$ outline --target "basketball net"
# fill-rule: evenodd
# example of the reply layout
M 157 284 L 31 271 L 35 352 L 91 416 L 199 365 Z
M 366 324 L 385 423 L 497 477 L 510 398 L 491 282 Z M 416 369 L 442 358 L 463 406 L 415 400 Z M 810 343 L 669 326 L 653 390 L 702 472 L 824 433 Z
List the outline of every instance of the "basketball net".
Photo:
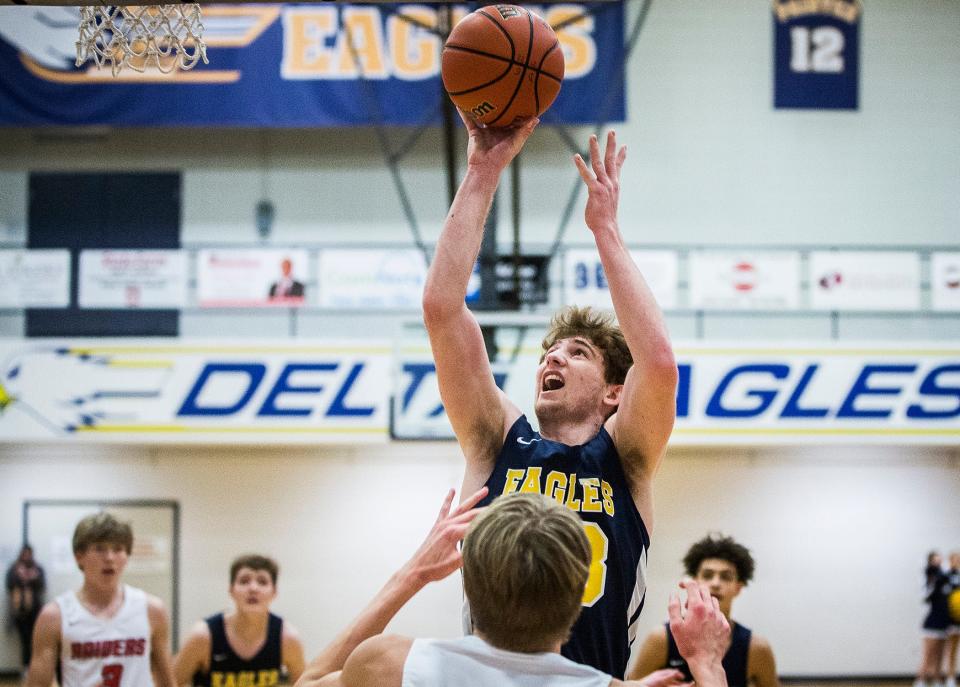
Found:
M 202 39 L 203 29 L 200 6 L 193 3 L 135 6 L 81 6 L 76 66 L 92 58 L 99 69 L 108 62 L 115 77 L 125 65 L 141 73 L 152 66 L 165 74 L 177 69 L 190 70 L 202 59 L 207 64 L 206 47 Z

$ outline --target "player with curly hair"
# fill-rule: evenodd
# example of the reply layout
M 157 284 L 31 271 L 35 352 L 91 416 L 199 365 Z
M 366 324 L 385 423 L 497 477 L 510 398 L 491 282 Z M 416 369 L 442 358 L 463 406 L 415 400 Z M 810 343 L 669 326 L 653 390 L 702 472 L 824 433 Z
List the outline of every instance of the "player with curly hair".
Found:
M 708 588 L 731 627 L 731 643 L 722 661 L 730 687 L 779 687 L 774 656 L 769 642 L 731 618 L 732 602 L 753 578 L 755 563 L 750 551 L 731 537 L 711 534 L 693 544 L 683 558 L 685 573 Z M 668 624 L 654 630 L 646 637 L 630 675 L 630 679 L 639 679 L 651 685 L 667 685 L 692 680 L 686 663 L 678 652 Z

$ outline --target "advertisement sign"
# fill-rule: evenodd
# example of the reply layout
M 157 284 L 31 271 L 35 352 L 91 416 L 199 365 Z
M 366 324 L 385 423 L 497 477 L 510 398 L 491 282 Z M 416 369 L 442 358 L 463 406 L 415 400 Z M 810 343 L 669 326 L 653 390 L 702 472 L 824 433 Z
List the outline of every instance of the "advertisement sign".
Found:
M 915 252 L 814 251 L 809 254 L 809 275 L 811 307 L 816 310 L 906 311 L 919 309 L 921 304 L 920 256 Z
M 960 252 L 936 252 L 931 254 L 931 306 L 934 311 L 960 311 Z
M 679 371 L 677 414 L 671 445 L 724 445 L 830 443 L 923 444 L 960 445 L 960 347 L 938 345 L 904 347 L 902 343 L 797 347 L 747 347 L 680 343 L 675 348 Z M 394 398 L 395 435 L 399 438 L 453 437 L 439 400 L 435 370 L 430 358 L 410 349 L 399 360 L 401 386 Z M 533 422 L 533 385 L 540 351 L 529 346 L 514 361 L 494 366 L 496 382 Z
M 84 308 L 178 308 L 187 305 L 187 284 L 188 278 L 186 253 L 176 250 L 85 250 L 80 253 L 78 291 L 79 307 Z
M 0 250 L 0 307 L 13 308 L 29 307 L 40 308 L 64 308 L 70 305 L 70 254 L 69 250 L 53 249 L 40 249 L 34 250 L 14 249 L 12 250 Z
M 199 305 L 206 307 L 296 307 L 304 304 L 308 289 L 306 278 L 309 263 L 307 251 L 302 249 L 205 249 L 197 252 L 197 288 Z
M 348 443 L 381 442 L 387 440 L 392 347 L 388 342 L 350 341 L 300 343 L 254 342 L 232 345 L 225 341 L 146 340 L 106 339 L 102 340 L 38 341 L 8 340 L 0 342 L 0 357 L 4 362 L 0 392 L 0 442 L 59 439 L 98 442 L 303 443 Z
M 859 43 L 860 25 L 863 9 L 860 0 L 773 0 L 774 65 L 774 104 L 776 108 L 831 109 L 857 109 L 859 85 Z
M 745 253 L 723 252 L 695 252 L 690 254 L 688 264 L 690 307 L 697 309 L 744 309 L 789 310 L 798 309 L 800 302 L 800 257 L 798 253 L 788 252 L 755 252 Z
M 426 260 L 422 252 L 416 249 L 325 249 L 320 251 L 318 259 L 319 303 L 321 307 L 335 309 L 420 309 L 427 269 Z
M 590 306 L 606 309 L 612 309 L 612 303 L 604 271 L 597 250 L 593 249 L 573 249 L 566 251 L 564 261 L 564 304 L 569 305 Z M 630 254 L 662 309 L 671 309 L 677 307 L 678 257 L 674 251 L 664 250 L 632 250 Z
M 439 28 L 449 8 L 453 24 L 477 7 L 475 3 L 324 3 L 203 5 L 203 33 L 209 64 L 198 63 L 191 71 L 172 70 L 169 74 L 150 64 L 143 74 L 128 68 L 113 76 L 109 68 L 98 70 L 91 61 L 75 67 L 79 19 L 78 7 L 5 7 L 0 27 L 0 126 L 85 125 L 187 127 L 273 127 L 416 126 L 440 123 L 441 104 L 446 97 L 439 77 L 443 38 Z M 623 56 L 624 46 L 624 2 L 533 3 L 528 6 L 555 27 L 567 67 L 558 98 L 542 118 L 544 124 L 592 124 L 600 117 L 611 123 L 625 120 Z M 175 55 L 168 56 L 165 67 L 172 67 Z

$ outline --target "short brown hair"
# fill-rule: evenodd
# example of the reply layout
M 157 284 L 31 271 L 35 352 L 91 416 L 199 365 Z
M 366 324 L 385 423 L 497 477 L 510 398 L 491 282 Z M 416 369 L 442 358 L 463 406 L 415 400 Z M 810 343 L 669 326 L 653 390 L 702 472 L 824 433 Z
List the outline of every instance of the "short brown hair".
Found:
M 559 340 L 579 336 L 585 337 L 601 351 L 603 358 L 606 383 L 623 384 L 633 361 L 632 357 L 622 332 L 611 313 L 600 311 L 596 311 L 589 307 L 569 306 L 556 313 L 551 321 L 549 329 L 542 343 L 543 350 L 547 351 Z
M 75 554 L 83 553 L 89 546 L 99 543 L 115 543 L 124 546 L 128 555 L 132 552 L 133 536 L 131 525 L 127 522 L 122 522 L 109 513 L 102 511 L 83 518 L 77 525 L 73 535 L 72 546 Z
M 272 559 L 268 557 L 256 554 L 246 554 L 236 558 L 232 563 L 230 569 L 230 585 L 232 586 L 236 579 L 237 574 L 241 568 L 247 568 L 257 571 L 262 570 L 268 572 L 271 578 L 273 585 L 276 586 L 279 569 L 278 564 Z
M 731 563 L 736 569 L 738 581 L 746 585 L 752 580 L 755 567 L 755 563 L 749 549 L 735 541 L 732 537 L 713 533 L 708 535 L 691 546 L 683 560 L 686 573 L 695 578 L 704 559 L 719 559 Z
M 580 611 L 591 558 L 591 550 L 581 521 L 574 513 L 546 496 L 532 493 L 502 495 L 475 519 L 467 532 L 463 545 L 463 583 L 475 627 L 492 645 L 506 650 L 529 653 L 549 650 L 554 643 L 565 641 Z

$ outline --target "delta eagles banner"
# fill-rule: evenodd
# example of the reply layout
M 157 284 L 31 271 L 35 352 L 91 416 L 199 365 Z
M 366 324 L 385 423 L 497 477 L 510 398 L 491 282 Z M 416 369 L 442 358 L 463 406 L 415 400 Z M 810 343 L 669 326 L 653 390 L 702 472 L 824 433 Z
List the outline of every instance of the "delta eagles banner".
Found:
M 434 366 L 426 342 L 400 345 L 389 341 L 220 341 L 103 339 L 50 341 L 0 340 L 0 442 L 63 441 L 152 443 L 163 442 L 223 444 L 357 443 L 454 437 L 438 393 Z M 672 445 L 723 445 L 827 443 L 960 445 L 960 346 L 891 342 L 859 345 L 747 346 L 696 343 L 676 345 L 679 379 Z M 539 359 L 539 348 L 525 345 L 493 367 L 496 382 L 532 418 L 535 373 Z
M 312 127 L 364 125 L 421 125 L 439 122 L 441 99 L 445 97 L 439 75 L 442 40 L 429 29 L 438 25 L 438 4 L 325 4 L 204 5 L 202 19 L 209 64 L 167 74 L 154 68 L 142 74 L 125 67 L 117 77 L 89 62 L 75 68 L 79 7 L 0 7 L 0 126 L 64 125 L 262 127 Z M 556 27 L 566 63 L 565 78 L 558 98 L 542 119 L 544 123 L 581 124 L 624 120 L 624 5 L 620 2 L 525 5 Z M 456 5 L 453 10 L 454 23 L 467 14 L 475 5 Z

